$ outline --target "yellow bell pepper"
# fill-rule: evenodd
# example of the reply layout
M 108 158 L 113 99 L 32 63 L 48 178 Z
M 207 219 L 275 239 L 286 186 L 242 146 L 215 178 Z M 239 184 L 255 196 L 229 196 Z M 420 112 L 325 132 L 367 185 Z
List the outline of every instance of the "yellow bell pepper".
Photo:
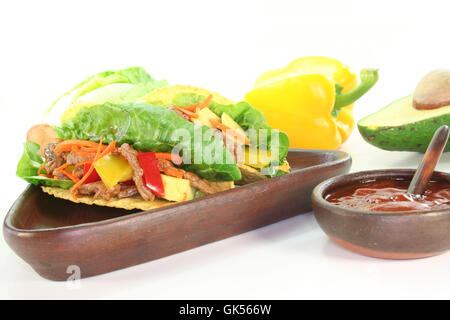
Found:
M 133 169 L 126 160 L 121 157 L 117 155 L 109 154 L 96 161 L 94 164 L 94 168 L 95 168 L 103 183 L 109 188 L 113 187 L 120 182 L 124 182 L 132 179 Z
M 371 88 L 379 78 L 377 70 L 369 69 L 361 70 L 361 82 L 358 86 L 357 76 L 349 68 L 338 61 L 327 57 L 303 57 L 294 61 L 284 68 L 266 72 L 256 80 L 254 89 L 245 95 L 245 99 L 253 106 L 261 110 L 267 118 L 267 123 L 274 128 L 278 128 L 288 134 L 290 141 L 290 147 L 314 149 L 337 149 L 350 135 L 354 127 L 353 108 L 353 103 Z

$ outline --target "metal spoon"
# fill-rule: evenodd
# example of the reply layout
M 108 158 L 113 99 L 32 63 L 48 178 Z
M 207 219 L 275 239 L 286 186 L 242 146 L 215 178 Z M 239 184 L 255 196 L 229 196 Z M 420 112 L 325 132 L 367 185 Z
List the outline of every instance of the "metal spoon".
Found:
M 434 171 L 436 165 L 440 158 L 449 138 L 450 131 L 448 125 L 444 125 L 437 129 L 432 139 L 420 164 L 416 171 L 410 184 L 408 189 L 408 193 L 418 195 L 422 195 L 426 189 L 428 183 Z

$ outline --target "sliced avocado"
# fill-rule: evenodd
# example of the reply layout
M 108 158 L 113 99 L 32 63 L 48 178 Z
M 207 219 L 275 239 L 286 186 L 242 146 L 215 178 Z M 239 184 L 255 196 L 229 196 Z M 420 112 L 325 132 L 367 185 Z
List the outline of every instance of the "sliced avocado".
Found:
M 382 149 L 396 151 L 408 151 L 425 152 L 436 130 L 443 125 L 450 125 L 450 105 L 428 110 L 419 110 L 413 107 L 413 95 L 409 95 L 394 102 L 382 109 L 362 119 L 358 123 L 358 128 L 363 138 L 369 143 Z M 449 142 L 444 151 L 450 151 L 450 143 Z

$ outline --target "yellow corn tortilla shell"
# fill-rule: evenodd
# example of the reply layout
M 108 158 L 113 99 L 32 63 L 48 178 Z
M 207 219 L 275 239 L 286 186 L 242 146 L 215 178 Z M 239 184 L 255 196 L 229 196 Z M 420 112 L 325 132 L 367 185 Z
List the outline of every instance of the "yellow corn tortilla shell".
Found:
M 209 184 L 213 186 L 216 190 L 221 191 L 225 191 L 231 189 L 233 189 L 235 186 L 234 181 L 224 181 L 222 182 L 209 182 Z
M 282 165 L 277 167 L 277 169 L 285 172 L 288 173 L 290 172 L 290 166 L 286 159 L 285 159 Z
M 134 197 L 118 199 L 114 198 L 108 201 L 100 198 L 94 200 L 93 196 L 79 196 L 75 198 L 70 194 L 70 190 L 55 187 L 51 187 L 41 186 L 42 190 L 47 193 L 57 198 L 65 199 L 77 203 L 82 203 L 90 205 L 96 204 L 95 205 L 112 207 L 124 209 L 128 210 L 139 209 L 144 211 L 158 208 L 178 203 L 160 199 L 156 199 L 153 201 L 147 201 L 138 196 Z
M 243 185 L 255 182 L 261 181 L 267 179 L 267 177 L 261 174 L 259 170 L 243 164 L 237 164 L 237 165 L 240 170 L 242 175 L 242 179 L 238 182 L 236 183 L 239 185 Z
M 128 210 L 139 209 L 145 211 L 179 203 L 162 199 L 156 199 L 152 201 L 147 201 L 138 196 L 120 199 L 114 198 L 110 200 L 96 199 L 92 196 L 79 196 L 75 198 L 70 194 L 70 190 L 56 187 L 51 187 L 41 186 L 43 191 L 55 197 L 71 201 L 77 203 L 82 203 L 90 205 L 95 205 L 119 208 Z M 226 181 L 224 182 L 210 182 L 217 190 L 222 191 L 234 188 L 235 186 L 233 181 Z
M 238 162 L 238 167 L 240 170 L 242 175 L 242 179 L 238 182 L 237 183 L 238 185 L 242 185 L 260 181 L 267 179 L 268 179 L 268 177 L 261 174 L 259 170 L 251 167 L 244 164 L 239 164 Z M 286 172 L 290 172 L 290 168 L 289 164 L 286 159 L 283 164 L 276 169 Z

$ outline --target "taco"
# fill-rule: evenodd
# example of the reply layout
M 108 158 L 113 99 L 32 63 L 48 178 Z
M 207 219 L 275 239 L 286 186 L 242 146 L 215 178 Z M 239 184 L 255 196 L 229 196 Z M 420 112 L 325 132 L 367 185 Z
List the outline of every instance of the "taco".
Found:
M 17 175 L 32 184 L 41 186 L 44 191 L 54 196 L 76 202 L 122 208 L 147 210 L 200 197 L 234 188 L 235 184 L 244 184 L 283 174 L 289 171 L 286 159 L 289 142 L 286 135 L 280 132 L 275 139 L 261 112 L 242 102 L 236 104 L 216 93 L 211 93 L 204 89 L 185 86 L 167 86 L 164 82 L 154 80 L 140 68 L 106 72 L 89 78 L 78 85 L 66 95 L 70 96 L 69 107 L 64 109 L 59 126 L 38 125 L 29 130 L 23 154 L 17 168 Z M 110 88 L 118 84 L 131 85 L 120 94 Z M 259 129 L 266 129 L 265 139 L 261 139 Z M 270 150 L 261 156 L 258 150 Z M 270 153 L 274 146 L 278 147 L 276 153 Z M 250 136 L 249 129 L 254 131 Z

